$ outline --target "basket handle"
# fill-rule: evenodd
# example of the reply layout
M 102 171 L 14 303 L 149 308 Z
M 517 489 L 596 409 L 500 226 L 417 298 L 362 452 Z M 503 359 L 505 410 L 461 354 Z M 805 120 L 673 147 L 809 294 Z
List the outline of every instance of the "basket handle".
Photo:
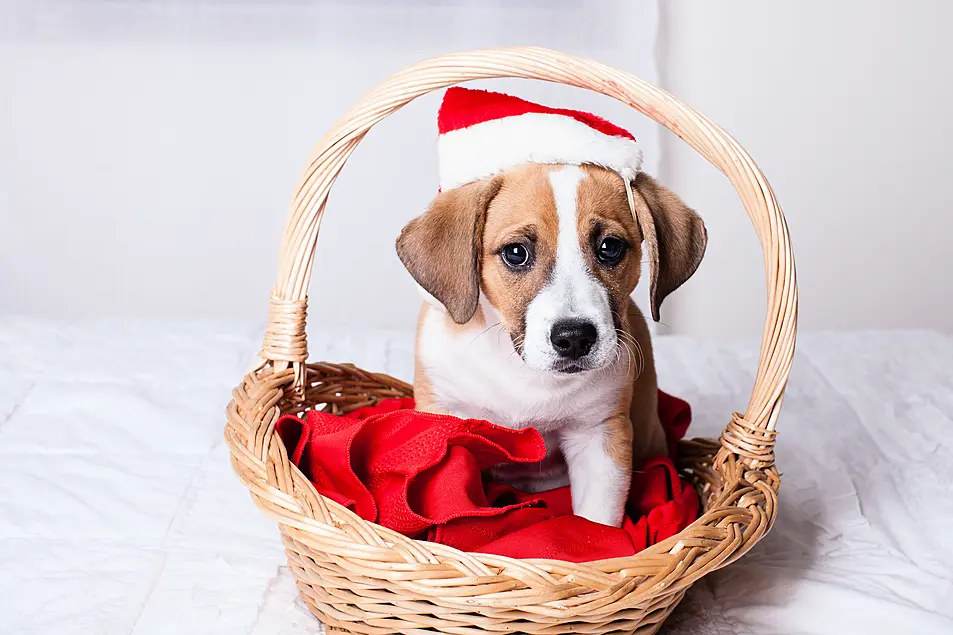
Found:
M 486 50 L 444 55 L 420 62 L 390 77 L 360 100 L 318 143 L 300 180 L 291 207 L 282 244 L 277 282 L 272 291 L 268 323 L 261 355 L 264 364 L 271 363 L 279 370 L 294 366 L 296 387 L 304 388 L 307 351 L 305 332 L 307 295 L 319 229 L 331 187 L 352 152 L 376 123 L 423 94 L 470 80 L 510 77 L 548 81 L 589 89 L 621 101 L 671 130 L 727 176 L 739 195 L 762 245 L 767 283 L 767 307 L 758 370 L 750 401 L 744 414 L 735 414 L 721 438 L 724 449 L 753 466 L 772 466 L 776 422 L 793 358 L 798 300 L 793 254 L 785 218 L 765 177 L 745 150 L 716 124 L 661 89 L 631 75 L 591 60 L 571 56 L 546 49 L 533 47 Z

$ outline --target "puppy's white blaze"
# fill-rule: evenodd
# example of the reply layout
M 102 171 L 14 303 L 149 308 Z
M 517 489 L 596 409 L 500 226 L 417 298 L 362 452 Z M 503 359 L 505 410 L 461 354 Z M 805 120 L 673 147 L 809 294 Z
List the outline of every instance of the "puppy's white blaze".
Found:
M 564 320 L 583 320 L 591 322 L 596 328 L 598 339 L 590 354 L 580 362 L 593 369 L 601 367 L 609 362 L 615 350 L 617 342 L 607 290 L 588 268 L 581 246 L 582 240 L 578 233 L 577 203 L 580 184 L 588 177 L 579 166 L 565 166 L 548 172 L 554 197 L 557 215 L 557 245 L 555 262 L 551 280 L 529 304 L 526 313 L 525 359 L 528 366 L 541 370 L 550 370 L 559 358 L 550 341 L 550 332 L 556 322 Z

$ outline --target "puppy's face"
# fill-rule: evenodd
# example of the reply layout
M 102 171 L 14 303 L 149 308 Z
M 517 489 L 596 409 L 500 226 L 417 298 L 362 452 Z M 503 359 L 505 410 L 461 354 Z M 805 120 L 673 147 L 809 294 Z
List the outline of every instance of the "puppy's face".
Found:
M 570 373 L 601 368 L 614 358 L 618 342 L 617 333 L 627 300 L 639 279 L 641 234 L 629 210 L 623 183 L 617 175 L 595 167 L 527 165 L 504 174 L 502 186 L 487 209 L 482 248 L 481 290 L 496 309 L 518 352 L 532 369 Z
M 563 166 L 527 164 L 488 179 L 471 183 L 439 195 L 424 215 L 408 223 L 397 242 L 398 255 L 420 286 L 444 306 L 456 323 L 467 323 L 476 312 L 481 292 L 497 311 L 515 349 L 532 369 L 572 374 L 601 368 L 615 359 L 628 299 L 640 278 L 643 240 L 653 267 L 652 281 L 653 313 L 656 317 L 660 300 L 689 277 L 700 261 L 705 248 L 705 231 L 700 219 L 672 194 L 643 174 L 632 183 L 640 212 L 638 221 L 632 217 L 623 182 L 617 174 L 594 166 Z

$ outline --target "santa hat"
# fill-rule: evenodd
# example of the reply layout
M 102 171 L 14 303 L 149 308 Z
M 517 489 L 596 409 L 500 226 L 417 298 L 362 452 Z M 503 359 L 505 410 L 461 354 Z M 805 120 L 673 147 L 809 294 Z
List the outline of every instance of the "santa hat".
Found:
M 440 188 L 445 191 L 523 163 L 560 164 L 594 164 L 616 172 L 628 182 L 635 178 L 642 165 L 642 153 L 631 133 L 597 116 L 581 111 L 551 108 L 501 93 L 455 87 L 446 91 L 438 116 L 438 144 Z

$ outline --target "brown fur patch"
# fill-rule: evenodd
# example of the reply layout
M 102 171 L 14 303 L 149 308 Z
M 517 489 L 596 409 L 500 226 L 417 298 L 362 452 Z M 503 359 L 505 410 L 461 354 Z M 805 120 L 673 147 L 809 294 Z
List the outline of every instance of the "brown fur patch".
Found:
M 637 284 L 641 273 L 641 232 L 630 211 L 623 182 L 618 175 L 605 169 L 593 166 L 582 166 L 588 177 L 580 182 L 577 195 L 577 230 L 581 251 L 585 258 L 590 272 L 597 277 L 607 290 L 617 328 L 621 328 L 628 298 Z M 596 257 L 598 247 L 602 240 L 608 237 L 614 237 L 622 240 L 630 246 L 620 262 L 610 267 L 603 266 Z
M 525 314 L 529 304 L 549 280 L 555 260 L 558 223 L 554 197 L 548 176 L 549 166 L 539 165 L 527 165 L 507 172 L 499 191 L 489 206 L 484 227 L 482 287 L 488 299 L 500 313 L 503 325 L 509 333 L 516 349 L 521 352 L 525 328 Z M 514 242 L 528 244 L 533 251 L 534 265 L 525 271 L 513 271 L 501 260 L 500 253 L 503 247 Z
M 632 378 L 632 391 L 630 396 L 629 417 L 632 427 L 632 452 L 635 460 L 639 463 L 647 457 L 659 454 L 667 455 L 667 441 L 658 416 L 658 389 L 653 347 L 646 318 L 634 302 L 629 300 L 625 314 L 627 323 L 624 329 L 638 345 L 638 350 L 634 353 L 641 356 L 642 360 L 640 373 Z
M 415 358 L 414 379 L 414 388 L 415 410 L 439 414 L 451 414 L 437 404 L 436 395 L 426 369 L 420 362 L 419 355 Z M 421 307 L 418 317 L 416 333 L 416 341 L 420 342 L 423 325 L 429 313 L 433 308 L 425 302 Z M 443 316 L 449 324 L 453 324 L 457 328 L 466 328 L 463 326 L 457 325 L 447 316 Z M 483 312 L 478 309 L 477 313 L 481 322 L 483 321 Z M 476 314 L 471 322 L 477 319 Z
M 483 235 L 487 208 L 503 183 L 500 176 L 468 184 L 440 194 L 434 199 L 425 213 L 414 219 L 404 227 L 396 243 L 398 257 L 420 286 L 442 303 L 454 321 L 460 324 L 467 323 L 478 309 Z
M 637 466 L 647 457 L 659 454 L 667 454 L 667 443 L 657 412 L 657 382 L 652 345 L 646 319 L 633 301 L 627 299 L 627 306 L 622 315 L 620 346 L 625 346 L 628 359 L 628 381 L 632 391 L 622 391 L 618 397 L 617 406 L 606 422 L 605 449 L 610 458 L 624 470 L 632 469 L 634 462 Z
M 624 184 L 616 173 L 594 166 L 582 166 L 588 178 L 580 182 L 577 197 L 577 234 L 589 269 L 607 289 L 620 339 L 627 360 L 628 378 L 632 389 L 619 395 L 617 407 L 606 421 L 606 450 L 612 460 L 623 469 L 631 469 L 634 460 L 638 462 L 651 455 L 666 453 L 666 441 L 657 413 L 657 383 L 651 339 L 645 317 L 629 297 L 640 279 L 643 234 L 628 205 Z M 617 264 L 608 267 L 601 264 L 595 255 L 602 239 L 610 236 L 625 241 L 630 247 L 624 257 Z
M 606 421 L 605 449 L 611 460 L 619 466 L 622 470 L 627 472 L 631 470 L 633 465 L 633 427 L 628 414 L 628 407 L 620 407 Z
M 426 370 L 420 362 L 419 356 L 415 356 L 414 379 L 414 389 L 415 409 L 419 411 L 428 412 L 435 412 L 436 404 L 436 399 L 432 384 L 427 374 Z M 430 307 L 425 301 L 421 307 L 418 317 L 416 332 L 416 343 L 421 341 L 422 328 Z
M 633 193 L 640 224 L 645 235 L 646 248 L 652 267 L 650 282 L 650 292 L 652 316 L 657 322 L 660 318 L 659 309 L 665 297 L 682 285 L 697 269 L 704 255 L 707 244 L 707 231 L 701 218 L 676 195 L 651 177 L 640 172 L 635 180 Z

